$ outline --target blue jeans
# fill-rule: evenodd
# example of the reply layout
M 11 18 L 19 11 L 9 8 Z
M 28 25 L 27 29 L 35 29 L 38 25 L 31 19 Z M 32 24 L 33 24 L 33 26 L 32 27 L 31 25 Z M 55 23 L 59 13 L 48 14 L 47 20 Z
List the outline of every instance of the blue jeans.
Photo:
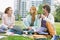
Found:
M 7 26 L 1 25 L 0 29 L 7 30 L 9 28 L 5 27 Z
M 54 35 L 51 40 L 58 40 L 59 38 L 59 36 L 55 35 Z
M 0 32 L 4 32 L 7 31 L 8 28 L 3 25 L 1 25 L 0 30 Z
M 9 29 L 9 31 L 15 33 L 15 34 L 19 34 L 19 35 L 23 34 L 23 30 L 19 27 L 21 26 L 15 26 L 11 29 Z
M 15 34 L 19 34 L 20 35 L 24 33 L 20 30 L 10 29 L 10 32 L 13 32 Z

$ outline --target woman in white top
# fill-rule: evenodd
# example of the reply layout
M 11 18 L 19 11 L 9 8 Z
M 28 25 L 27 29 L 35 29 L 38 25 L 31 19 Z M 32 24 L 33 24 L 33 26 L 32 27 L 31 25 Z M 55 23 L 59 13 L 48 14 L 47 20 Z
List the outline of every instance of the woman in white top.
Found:
M 9 7 L 5 9 L 5 14 L 3 14 L 2 21 L 2 29 L 8 29 L 7 33 L 8 32 L 12 34 L 22 34 L 22 32 L 20 28 L 20 27 L 15 26 L 15 16 L 14 16 L 12 11 L 13 11 L 11 7 Z
M 13 28 L 15 21 L 15 16 L 11 13 L 13 13 L 12 10 L 12 8 L 11 7 L 7 7 L 5 10 L 5 12 L 2 17 L 2 24 L 1 29 L 4 29 Z
M 15 16 L 11 13 L 14 13 L 11 11 L 13 11 L 11 7 L 9 7 L 5 9 L 5 13 L 2 18 L 2 20 L 3 24 L 10 28 L 13 28 L 15 20 Z

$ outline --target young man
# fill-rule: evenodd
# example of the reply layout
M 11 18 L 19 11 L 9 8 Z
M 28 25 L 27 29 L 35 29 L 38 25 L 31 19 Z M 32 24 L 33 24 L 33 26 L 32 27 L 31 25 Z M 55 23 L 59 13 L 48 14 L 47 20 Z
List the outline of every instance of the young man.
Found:
M 41 26 L 38 32 L 40 34 L 41 33 L 45 33 L 46 31 L 53 37 L 52 40 L 57 39 L 55 38 L 56 32 L 54 28 L 54 17 L 50 12 L 51 10 L 49 5 L 44 5 L 43 8 L 43 12 L 44 12 L 41 16 L 42 21 L 41 22 Z

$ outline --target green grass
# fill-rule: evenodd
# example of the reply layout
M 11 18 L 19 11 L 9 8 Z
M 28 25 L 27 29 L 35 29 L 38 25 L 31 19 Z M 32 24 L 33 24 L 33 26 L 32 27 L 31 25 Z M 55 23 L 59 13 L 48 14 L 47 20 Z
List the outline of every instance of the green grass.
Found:
M 55 23 L 55 24 L 57 35 L 60 35 L 60 23 L 58 22 Z
M 21 36 L 8 36 L 2 39 L 0 39 L 1 40 L 34 40 L 32 38 Z

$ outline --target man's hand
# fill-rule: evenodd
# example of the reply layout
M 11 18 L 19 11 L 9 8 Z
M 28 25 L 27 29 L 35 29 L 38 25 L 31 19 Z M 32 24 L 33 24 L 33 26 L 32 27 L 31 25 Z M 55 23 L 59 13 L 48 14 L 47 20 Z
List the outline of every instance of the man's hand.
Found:
M 28 27 L 29 30 L 33 29 L 31 28 L 33 27 Z
M 45 18 L 46 17 L 42 14 L 41 13 L 41 18 Z

